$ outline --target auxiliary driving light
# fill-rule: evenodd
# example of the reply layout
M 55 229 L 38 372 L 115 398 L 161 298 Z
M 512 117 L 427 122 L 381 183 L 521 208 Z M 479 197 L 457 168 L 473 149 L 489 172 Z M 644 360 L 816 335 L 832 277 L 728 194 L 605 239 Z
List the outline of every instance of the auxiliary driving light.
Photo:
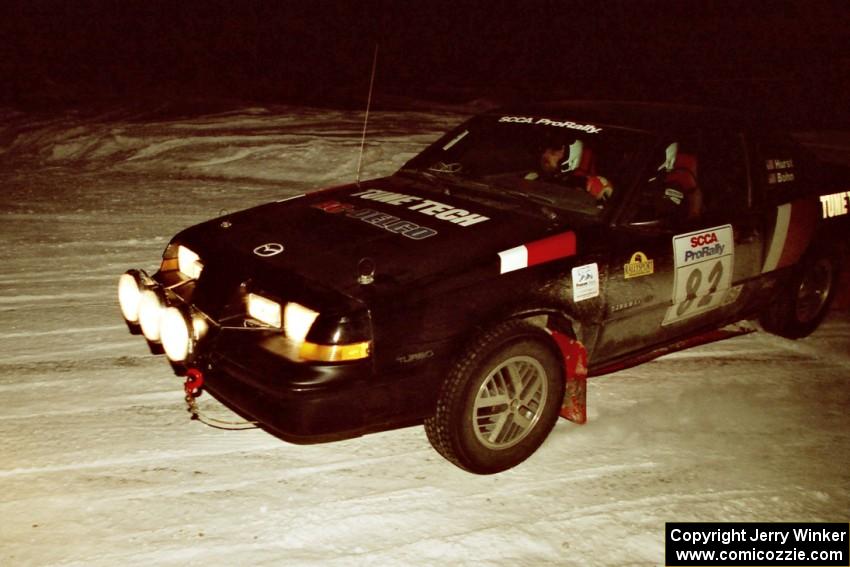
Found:
M 142 332 L 146 339 L 157 344 L 160 340 L 161 317 L 166 305 L 165 299 L 161 288 L 156 287 L 154 288 L 147 288 L 141 291 L 139 302 L 138 317 Z
M 173 306 L 165 309 L 162 313 L 159 330 L 161 342 L 166 355 L 173 362 L 184 362 L 191 352 L 194 341 L 194 328 L 192 317 L 179 308 Z
M 124 318 L 127 322 L 135 324 L 139 322 L 139 308 L 141 292 L 144 287 L 142 282 L 143 276 L 139 270 L 130 270 L 121 275 L 118 285 L 118 294 L 119 304 Z

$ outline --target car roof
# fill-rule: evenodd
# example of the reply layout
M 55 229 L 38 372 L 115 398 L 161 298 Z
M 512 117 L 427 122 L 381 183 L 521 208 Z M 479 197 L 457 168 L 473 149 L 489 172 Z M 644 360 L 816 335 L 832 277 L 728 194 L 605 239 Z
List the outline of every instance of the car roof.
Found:
M 498 112 L 509 112 L 516 115 L 531 114 L 601 125 L 616 126 L 654 132 L 688 130 L 696 129 L 733 130 L 739 131 L 756 127 L 766 130 L 763 119 L 751 113 L 744 113 L 728 109 L 702 106 L 648 102 L 618 101 L 592 101 L 572 100 L 547 102 L 524 105 L 515 105 L 504 108 Z

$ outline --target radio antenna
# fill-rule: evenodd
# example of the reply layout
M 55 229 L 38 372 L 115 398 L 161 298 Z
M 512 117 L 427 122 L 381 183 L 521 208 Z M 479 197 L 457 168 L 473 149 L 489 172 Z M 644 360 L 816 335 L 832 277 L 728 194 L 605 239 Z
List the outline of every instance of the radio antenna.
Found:
M 361 172 L 367 129 L 372 97 L 378 52 L 378 45 L 376 42 L 374 51 L 369 88 L 366 110 L 363 128 L 359 155 L 357 168 L 356 181 L 356 185 L 360 185 Z

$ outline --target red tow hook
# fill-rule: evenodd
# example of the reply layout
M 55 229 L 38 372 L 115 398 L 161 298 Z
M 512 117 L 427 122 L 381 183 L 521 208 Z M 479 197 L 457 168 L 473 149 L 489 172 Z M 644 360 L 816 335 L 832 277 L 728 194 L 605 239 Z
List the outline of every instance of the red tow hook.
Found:
M 187 398 L 197 398 L 203 393 L 204 379 L 203 373 L 200 369 L 194 368 L 189 368 L 186 373 L 186 379 L 184 384 L 184 388 Z

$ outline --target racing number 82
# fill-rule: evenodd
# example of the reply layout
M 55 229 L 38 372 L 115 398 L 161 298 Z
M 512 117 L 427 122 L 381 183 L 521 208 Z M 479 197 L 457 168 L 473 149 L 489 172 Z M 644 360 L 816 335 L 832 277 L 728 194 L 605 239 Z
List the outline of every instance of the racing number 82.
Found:
M 684 301 L 680 303 L 676 310 L 677 316 L 681 316 L 689 310 L 698 296 L 699 291 L 702 284 L 703 277 L 702 270 L 697 267 L 691 271 L 686 282 L 686 297 Z M 714 293 L 716 292 L 723 274 L 723 264 L 719 259 L 714 265 L 709 274 L 708 281 L 710 286 L 706 294 L 701 298 L 697 304 L 698 307 L 704 307 L 710 304 Z

